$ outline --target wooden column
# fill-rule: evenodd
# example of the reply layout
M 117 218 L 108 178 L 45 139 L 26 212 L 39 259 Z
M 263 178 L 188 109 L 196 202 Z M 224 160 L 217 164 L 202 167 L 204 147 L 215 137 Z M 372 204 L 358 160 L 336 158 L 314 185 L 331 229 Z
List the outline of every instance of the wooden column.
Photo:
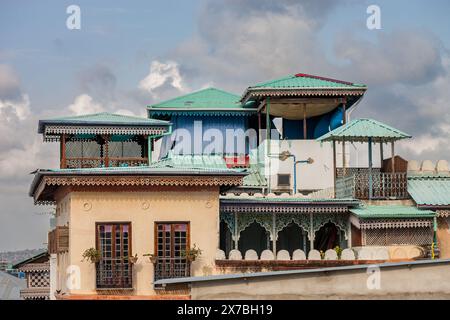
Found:
M 392 141 L 391 144 L 391 168 L 393 174 L 395 171 L 395 156 L 394 141 Z
M 369 200 L 371 200 L 373 195 L 373 188 L 372 169 L 372 137 L 369 137 L 368 140 L 368 150 L 369 164 L 368 181 L 369 187 Z
M 61 144 L 60 149 L 60 168 L 67 168 L 66 157 L 66 134 L 62 134 L 61 138 L 60 139 Z
M 307 129 L 306 112 L 306 104 L 303 104 L 303 133 L 304 139 L 307 139 Z

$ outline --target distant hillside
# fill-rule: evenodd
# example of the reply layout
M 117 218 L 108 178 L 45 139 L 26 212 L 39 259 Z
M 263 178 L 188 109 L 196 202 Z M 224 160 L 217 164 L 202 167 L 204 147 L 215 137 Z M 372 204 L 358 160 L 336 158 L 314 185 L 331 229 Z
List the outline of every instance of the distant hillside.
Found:
M 18 262 L 22 261 L 38 254 L 46 250 L 45 248 L 40 248 L 42 249 L 29 249 L 17 251 L 0 252 L 0 261 L 2 261 L 6 260 L 8 263 L 15 264 Z

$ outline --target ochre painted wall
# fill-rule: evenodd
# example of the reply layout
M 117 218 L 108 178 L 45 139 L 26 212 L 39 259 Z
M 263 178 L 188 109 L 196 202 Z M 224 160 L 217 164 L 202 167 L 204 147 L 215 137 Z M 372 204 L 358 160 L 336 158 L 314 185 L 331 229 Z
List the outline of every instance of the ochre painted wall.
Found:
M 203 251 L 199 259 L 192 264 L 191 274 L 196 276 L 212 274 L 214 269 L 214 258 L 219 241 L 219 188 L 181 187 L 167 187 L 161 190 L 155 187 L 148 190 L 135 192 L 115 190 L 81 191 L 73 191 L 60 200 L 68 203 L 67 213 L 69 217 L 69 250 L 68 257 L 61 257 L 58 261 L 62 262 L 59 267 L 59 285 L 63 292 L 74 294 L 95 294 L 95 266 L 89 262 L 82 260 L 82 255 L 85 250 L 95 246 L 96 222 L 131 222 L 132 236 L 132 255 L 137 254 L 139 258 L 133 270 L 134 295 L 153 295 L 153 266 L 147 257 L 141 255 L 148 253 L 154 253 L 154 223 L 160 221 L 183 221 L 190 222 L 190 245 L 197 244 Z M 80 289 L 67 289 L 63 283 L 68 265 L 80 267 Z
M 446 218 L 440 217 L 442 218 L 438 218 L 438 225 L 437 236 L 438 244 L 440 251 L 440 258 L 445 259 L 446 259 L 450 258 L 450 230 L 448 222 L 448 218 Z

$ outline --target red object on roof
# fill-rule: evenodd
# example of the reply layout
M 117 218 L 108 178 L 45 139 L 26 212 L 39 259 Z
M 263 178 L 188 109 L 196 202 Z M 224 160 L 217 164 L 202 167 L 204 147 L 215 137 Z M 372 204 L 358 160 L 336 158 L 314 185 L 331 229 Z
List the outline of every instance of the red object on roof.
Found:
M 295 77 L 306 77 L 320 80 L 329 81 L 333 82 L 338 83 L 349 85 L 353 85 L 353 83 L 345 81 L 334 79 L 325 77 L 317 76 L 303 73 L 302 73 L 295 74 Z
M 238 156 L 224 156 L 224 159 L 226 163 L 227 168 L 244 168 L 249 167 L 249 155 L 242 155 Z

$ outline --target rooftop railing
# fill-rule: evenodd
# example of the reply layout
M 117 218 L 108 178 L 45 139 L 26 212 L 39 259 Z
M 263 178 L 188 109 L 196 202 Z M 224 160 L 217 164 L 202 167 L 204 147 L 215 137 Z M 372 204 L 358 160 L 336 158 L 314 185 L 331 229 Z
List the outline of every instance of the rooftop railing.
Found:
M 367 168 L 357 168 L 359 170 L 350 170 L 355 168 L 350 168 L 349 172 L 345 176 L 343 173 L 338 171 L 338 176 L 336 180 L 336 198 L 345 198 L 350 197 L 358 199 L 404 199 L 408 198 L 407 185 L 407 176 L 406 172 L 380 172 L 379 170 L 375 170 L 370 174 Z

